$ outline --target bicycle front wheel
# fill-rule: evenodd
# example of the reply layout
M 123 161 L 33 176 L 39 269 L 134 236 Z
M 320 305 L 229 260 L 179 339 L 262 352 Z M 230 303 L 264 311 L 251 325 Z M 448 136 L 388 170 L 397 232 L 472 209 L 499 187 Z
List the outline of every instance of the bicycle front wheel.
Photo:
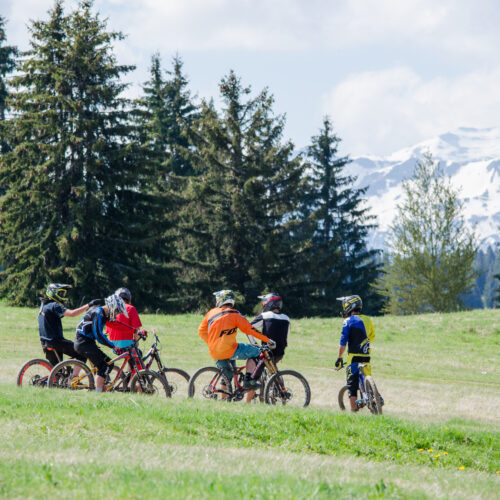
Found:
M 47 387 L 48 379 L 50 373 L 52 369 L 52 365 L 45 359 L 32 359 L 25 363 L 20 370 L 17 376 L 17 385 L 22 386 Z
M 170 397 L 178 399 L 186 397 L 187 392 L 189 383 L 190 377 L 188 373 L 180 369 L 174 368 L 164 368 L 161 372 L 165 379 L 170 393 Z
M 365 376 L 365 386 L 369 402 L 369 408 L 372 413 L 382 415 L 382 406 L 381 402 L 380 395 L 373 379 L 371 376 Z
M 265 389 L 265 403 L 274 405 L 279 404 L 290 406 L 303 407 L 309 405 L 311 394 L 309 385 L 305 377 L 296 371 L 288 370 L 284 370 L 277 373 L 271 377 Z
M 139 372 L 135 373 L 130 382 L 130 391 L 134 393 L 138 393 L 150 396 L 161 397 L 170 397 L 170 392 L 164 378 L 154 371 L 148 370 L 140 370 Z
M 205 367 L 198 370 L 190 379 L 188 390 L 188 397 L 192 398 L 218 400 L 228 399 L 228 397 L 231 393 L 231 386 L 225 375 L 217 367 Z
M 57 388 L 75 390 L 93 390 L 95 387 L 94 377 L 89 367 L 84 363 L 75 359 L 70 359 L 61 362 L 54 366 L 49 376 L 48 385 L 49 388 Z
M 350 408 L 349 395 L 348 390 L 348 386 L 346 385 L 341 388 L 338 395 L 338 402 L 339 406 L 342 411 L 346 411 L 346 408 Z

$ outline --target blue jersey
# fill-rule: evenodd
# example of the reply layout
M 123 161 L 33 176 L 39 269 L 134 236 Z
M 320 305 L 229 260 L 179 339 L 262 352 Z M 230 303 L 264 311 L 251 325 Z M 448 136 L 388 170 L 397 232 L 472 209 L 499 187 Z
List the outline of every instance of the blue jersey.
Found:
M 344 346 L 348 345 L 348 353 L 363 356 L 370 356 L 370 343 L 373 342 L 375 336 L 373 325 L 369 317 L 362 315 L 357 315 L 355 314 L 345 319 L 341 334 L 340 345 Z
M 95 307 L 88 310 L 81 320 L 76 329 L 76 333 L 95 340 L 101 344 L 111 348 L 115 345 L 109 340 L 103 330 L 107 320 L 106 316 L 102 307 Z
M 66 308 L 60 304 L 54 301 L 49 302 L 41 305 L 38 317 L 40 339 L 47 342 L 59 340 L 63 339 L 63 330 L 61 318 L 66 310 Z

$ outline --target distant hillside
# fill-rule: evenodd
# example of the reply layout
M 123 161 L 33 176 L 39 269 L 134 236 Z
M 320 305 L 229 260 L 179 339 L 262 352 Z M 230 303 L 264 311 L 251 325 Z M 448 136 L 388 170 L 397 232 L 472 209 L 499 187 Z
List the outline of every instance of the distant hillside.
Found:
M 464 202 L 466 220 L 475 228 L 483 249 L 500 241 L 500 128 L 483 129 L 460 128 L 453 132 L 447 133 L 384 157 L 353 157 L 351 172 L 358 176 L 357 185 L 361 187 L 368 186 L 367 196 L 372 212 L 378 217 L 379 229 L 371 235 L 370 245 L 379 248 L 384 248 L 388 228 L 393 221 L 396 211 L 396 205 L 400 201 L 402 193 L 401 182 L 411 176 L 415 163 L 422 158 L 425 153 L 431 153 L 435 159 L 439 161 L 454 185 L 460 189 L 461 198 Z

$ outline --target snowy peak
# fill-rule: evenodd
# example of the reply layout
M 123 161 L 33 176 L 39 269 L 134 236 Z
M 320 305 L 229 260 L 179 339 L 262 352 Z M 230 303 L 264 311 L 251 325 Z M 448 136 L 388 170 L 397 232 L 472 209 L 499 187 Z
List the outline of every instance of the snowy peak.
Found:
M 500 128 L 479 129 L 460 128 L 456 130 L 422 142 L 394 153 L 386 157 L 363 157 L 353 158 L 352 173 L 358 177 L 356 185 L 360 187 L 368 187 L 367 193 L 368 203 L 374 214 L 378 216 L 379 230 L 372 235 L 370 244 L 381 249 L 385 246 L 385 236 L 396 214 L 396 206 L 402 195 L 402 182 L 411 177 L 415 164 L 427 154 L 432 154 L 433 158 L 440 163 L 444 170 L 460 193 L 460 197 L 464 202 L 464 214 L 470 226 L 474 227 L 482 245 L 493 244 L 500 241 Z

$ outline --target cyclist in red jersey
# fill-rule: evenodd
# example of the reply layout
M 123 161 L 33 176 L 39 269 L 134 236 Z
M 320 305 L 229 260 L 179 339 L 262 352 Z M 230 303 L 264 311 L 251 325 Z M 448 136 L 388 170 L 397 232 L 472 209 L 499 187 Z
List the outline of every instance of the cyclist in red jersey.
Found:
M 121 313 L 117 315 L 114 321 L 108 321 L 106 325 L 106 332 L 110 340 L 112 341 L 116 348 L 125 348 L 134 344 L 139 338 L 138 332 L 142 324 L 141 320 L 135 307 L 131 303 L 132 296 L 130 291 L 126 288 L 119 288 L 114 293 L 123 299 L 128 317 L 125 314 Z

